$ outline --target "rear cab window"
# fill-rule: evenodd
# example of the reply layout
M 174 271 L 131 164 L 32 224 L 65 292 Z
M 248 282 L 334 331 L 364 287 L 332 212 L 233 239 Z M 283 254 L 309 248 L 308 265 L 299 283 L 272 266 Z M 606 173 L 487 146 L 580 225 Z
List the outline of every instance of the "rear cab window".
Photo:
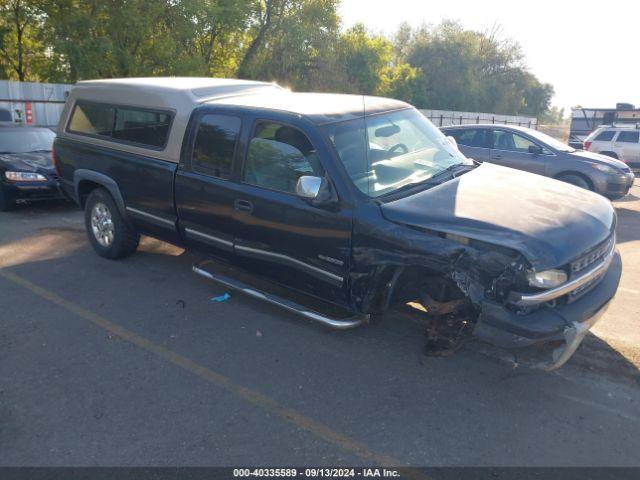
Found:
M 124 106 L 119 106 L 103 103 L 80 100 L 75 105 L 67 128 L 68 132 L 76 134 L 107 139 L 116 142 L 136 145 L 153 149 L 162 149 L 166 146 L 173 116 L 170 112 Z
M 204 114 L 200 120 L 195 138 L 192 156 L 192 168 L 202 173 L 226 180 L 231 176 L 233 161 L 241 128 L 241 121 L 239 117 L 223 114 Z

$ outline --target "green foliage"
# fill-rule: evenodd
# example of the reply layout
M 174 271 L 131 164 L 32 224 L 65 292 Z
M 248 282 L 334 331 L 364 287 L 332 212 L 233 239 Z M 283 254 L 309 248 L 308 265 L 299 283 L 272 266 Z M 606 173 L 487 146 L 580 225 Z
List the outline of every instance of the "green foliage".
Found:
M 28 79 L 38 79 L 44 62 L 44 45 L 40 34 L 43 20 L 42 12 L 37 1 L 29 0 L 0 0 L 0 78 L 24 81 Z
M 547 109 L 554 91 L 550 85 L 540 83 L 523 65 L 523 57 L 518 45 L 512 42 L 499 39 L 496 31 L 488 34 L 464 29 L 456 22 L 446 21 L 434 28 L 424 26 L 412 32 L 405 26 L 400 29 L 396 37 L 399 53 L 410 64 L 422 71 L 422 91 L 425 96 L 425 104 L 434 109 L 493 112 L 504 114 L 523 114 L 537 116 Z
M 0 0 L 0 78 L 62 82 L 74 82 L 80 79 L 137 76 L 176 75 L 239 77 L 274 81 L 297 90 L 333 91 L 395 97 L 419 106 L 437 109 L 479 111 L 540 116 L 548 111 L 554 88 L 541 82 L 525 68 L 519 46 L 513 42 L 500 39 L 497 31 L 484 33 L 464 29 L 456 22 L 446 21 L 436 26 L 424 26 L 414 29 L 404 23 L 391 39 L 369 31 L 360 23 L 342 32 L 338 12 L 339 0 Z

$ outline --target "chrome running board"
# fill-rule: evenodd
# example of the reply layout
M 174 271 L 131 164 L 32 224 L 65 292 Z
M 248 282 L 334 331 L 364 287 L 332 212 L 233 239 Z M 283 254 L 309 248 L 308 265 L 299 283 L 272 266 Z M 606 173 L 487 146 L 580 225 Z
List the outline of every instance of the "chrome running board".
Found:
M 328 326 L 334 329 L 343 330 L 355 328 L 369 321 L 369 315 L 358 315 L 346 318 L 344 320 L 331 318 L 319 313 L 315 312 L 292 301 L 270 294 L 264 293 L 248 286 L 239 281 L 222 275 L 211 273 L 201 268 L 199 264 L 193 266 L 192 270 L 197 274 L 222 284 L 230 288 L 241 291 L 248 295 L 268 302 L 312 320 Z

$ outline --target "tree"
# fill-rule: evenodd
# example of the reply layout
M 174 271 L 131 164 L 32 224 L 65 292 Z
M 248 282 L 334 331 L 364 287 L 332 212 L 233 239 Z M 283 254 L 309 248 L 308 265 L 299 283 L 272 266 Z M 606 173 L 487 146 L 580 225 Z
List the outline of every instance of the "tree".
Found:
M 384 89 L 383 83 L 383 77 L 390 64 L 392 56 L 392 44 L 386 37 L 369 35 L 363 24 L 357 24 L 341 35 L 337 54 L 345 70 L 347 83 L 342 89 L 350 93 L 375 94 Z
M 255 2 L 251 0 L 183 0 L 180 4 L 182 11 L 180 15 L 181 19 L 181 24 L 185 32 L 177 37 L 182 45 L 184 54 L 191 56 L 199 57 L 205 70 L 200 74 L 216 76 L 234 76 L 242 59 L 242 45 L 246 38 L 245 33 L 248 27 L 255 9 Z
M 518 43 L 502 38 L 499 27 L 483 33 L 466 29 L 456 22 L 445 21 L 436 26 L 424 25 L 415 29 L 404 23 L 392 38 L 371 32 L 361 23 L 341 32 L 338 10 L 339 0 L 0 0 L 0 77 L 63 82 L 74 82 L 81 79 L 138 76 L 179 75 L 237 77 L 274 81 L 297 90 L 314 90 L 392 96 L 421 107 L 450 110 L 486 111 L 507 114 L 541 115 L 548 110 L 554 88 L 541 82 L 526 68 Z
M 534 75 L 527 71 L 523 63 L 523 56 L 519 45 L 513 41 L 501 39 L 497 27 L 486 33 L 464 29 L 458 22 L 446 21 L 435 27 L 425 25 L 409 33 L 406 26 L 396 34 L 396 50 L 400 58 L 421 71 L 422 75 L 417 81 L 422 85 L 417 90 L 422 92 L 429 107 L 435 109 L 470 111 L 483 111 L 507 114 L 524 114 L 537 116 L 547 109 L 553 93 L 552 86 L 540 82 Z
M 339 18 L 337 12 L 338 0 L 267 0 L 257 2 L 253 19 L 247 32 L 247 36 L 250 40 L 239 65 L 237 75 L 242 78 L 253 78 L 265 80 L 275 80 L 294 88 L 327 90 L 331 89 L 336 65 L 334 61 L 335 45 L 339 30 Z
M 42 21 L 42 16 L 37 3 L 32 0 L 0 0 L 0 66 L 6 78 L 24 81 L 29 79 L 36 80 L 37 58 L 42 49 L 41 45 L 37 37 Z

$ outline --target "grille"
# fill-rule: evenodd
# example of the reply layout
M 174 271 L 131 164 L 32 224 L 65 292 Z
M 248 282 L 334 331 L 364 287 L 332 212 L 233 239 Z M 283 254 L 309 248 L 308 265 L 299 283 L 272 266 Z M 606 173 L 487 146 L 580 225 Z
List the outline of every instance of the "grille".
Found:
M 570 264 L 572 277 L 574 277 L 586 270 L 607 255 L 611 251 L 615 244 L 615 234 L 612 234 L 609 238 Z
M 609 238 L 589 251 L 585 254 L 570 264 L 571 277 L 574 278 L 586 272 L 597 265 L 601 261 L 615 248 L 615 234 L 612 234 Z M 605 272 L 568 294 L 567 302 L 572 302 L 586 293 L 600 281 L 606 272 Z

